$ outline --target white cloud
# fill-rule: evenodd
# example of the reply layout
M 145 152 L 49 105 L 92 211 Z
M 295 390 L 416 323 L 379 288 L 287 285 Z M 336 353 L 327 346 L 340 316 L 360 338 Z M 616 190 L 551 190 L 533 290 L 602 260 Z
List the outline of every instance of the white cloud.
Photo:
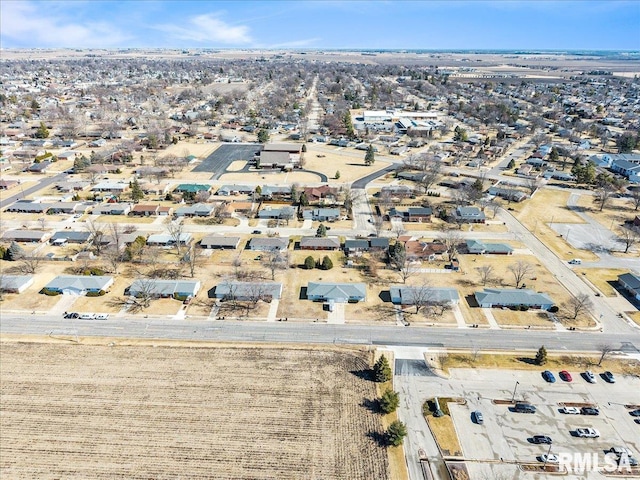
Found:
M 0 10 L 0 28 L 3 47 L 15 46 L 22 47 L 73 47 L 80 48 L 117 46 L 131 38 L 119 30 L 114 25 L 103 21 L 73 22 L 60 16 L 48 8 L 43 8 L 27 1 L 4 1 Z
M 243 25 L 233 26 L 228 24 L 223 21 L 215 14 L 204 14 L 190 18 L 187 26 L 181 26 L 165 24 L 156 26 L 156 28 L 164 31 L 176 39 L 200 42 L 218 42 L 232 45 L 235 44 L 247 44 L 252 42 L 248 27 Z

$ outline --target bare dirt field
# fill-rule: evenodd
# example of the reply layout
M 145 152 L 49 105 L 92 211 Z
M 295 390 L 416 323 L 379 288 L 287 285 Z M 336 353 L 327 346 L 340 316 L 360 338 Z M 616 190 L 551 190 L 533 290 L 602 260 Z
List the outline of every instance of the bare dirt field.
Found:
M 382 429 L 380 418 L 362 405 L 363 400 L 375 398 L 375 384 L 354 373 L 369 368 L 369 353 L 352 350 L 287 350 L 267 348 L 184 348 L 174 347 L 35 344 L 1 342 L 0 425 L 3 440 L 0 446 L 0 477 L 5 478 L 64 478 L 147 479 L 151 478 L 228 479 L 391 479 L 386 452 L 371 437 Z

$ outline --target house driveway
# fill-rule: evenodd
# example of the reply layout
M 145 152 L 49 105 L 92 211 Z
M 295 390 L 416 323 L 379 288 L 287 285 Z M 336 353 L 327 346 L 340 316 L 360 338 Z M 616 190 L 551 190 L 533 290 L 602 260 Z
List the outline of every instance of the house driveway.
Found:
M 276 316 L 279 305 L 279 299 L 272 299 L 270 304 L 269 311 L 267 317 L 267 321 L 270 322 L 275 322 L 276 320 Z
M 70 311 L 73 304 L 79 297 L 78 295 L 70 294 L 61 294 L 58 302 L 47 312 L 51 315 L 61 315 L 65 312 Z
M 334 306 L 333 311 L 328 312 L 327 317 L 327 323 L 332 324 L 345 324 L 345 303 L 334 303 L 333 306 Z

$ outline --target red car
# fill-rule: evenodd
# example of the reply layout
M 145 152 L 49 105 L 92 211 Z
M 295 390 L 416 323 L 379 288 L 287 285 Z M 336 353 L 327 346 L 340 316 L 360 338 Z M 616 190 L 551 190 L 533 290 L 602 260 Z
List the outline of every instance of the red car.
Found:
M 572 381 L 572 377 L 570 373 L 568 371 L 564 370 L 559 372 L 559 375 L 562 380 L 567 382 L 571 382 Z

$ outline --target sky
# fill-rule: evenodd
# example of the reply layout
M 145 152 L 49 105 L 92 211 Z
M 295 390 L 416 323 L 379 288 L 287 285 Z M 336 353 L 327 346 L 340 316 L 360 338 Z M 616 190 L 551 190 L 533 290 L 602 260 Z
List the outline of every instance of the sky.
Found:
M 400 1 L 396 0 L 322 1 L 305 0 L 289 1 L 268 0 L 254 1 L 188 1 L 136 0 L 107 1 L 91 0 L 58 1 L 54 0 L 1 0 L 0 5 L 0 48 L 143 48 L 148 47 L 173 48 L 312 49 L 438 49 L 619 50 L 640 50 L 640 0 L 546 0 Z

